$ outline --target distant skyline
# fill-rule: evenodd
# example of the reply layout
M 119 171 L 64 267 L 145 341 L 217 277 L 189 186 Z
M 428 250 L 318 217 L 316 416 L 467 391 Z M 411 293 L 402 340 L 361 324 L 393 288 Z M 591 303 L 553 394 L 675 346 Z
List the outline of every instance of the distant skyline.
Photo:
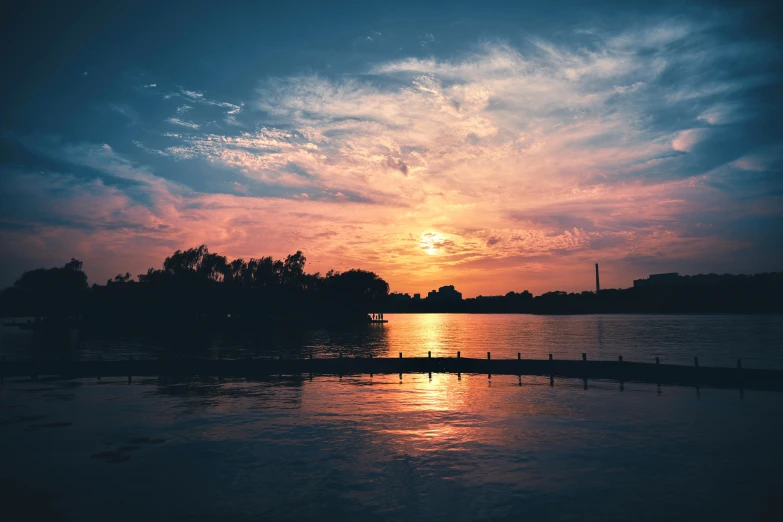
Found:
M 550 290 L 578 291 L 595 289 L 595 262 L 600 264 L 602 288 L 627 287 L 652 273 L 753 273 L 783 270 L 783 41 L 780 11 L 769 2 L 590 2 L 552 0 L 548 2 L 408 3 L 358 7 L 337 2 L 279 5 L 224 2 L 138 2 L 133 5 L 24 5 L 0 8 L 3 81 L 0 92 L 0 288 L 11 284 L 24 270 L 81 259 L 91 282 L 103 283 L 118 273 L 141 274 L 177 250 L 202 245 L 230 258 L 277 257 L 303 250 L 309 272 L 360 268 L 376 272 L 390 283 L 392 292 L 415 294 L 452 284 L 467 297 L 528 290 L 537 295 Z

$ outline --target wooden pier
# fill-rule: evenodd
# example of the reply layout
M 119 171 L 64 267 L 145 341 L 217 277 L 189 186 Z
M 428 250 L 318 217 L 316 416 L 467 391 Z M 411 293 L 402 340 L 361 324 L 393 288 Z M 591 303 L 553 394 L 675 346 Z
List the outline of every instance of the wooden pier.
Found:
M 330 375 L 436 373 L 501 375 L 528 376 L 547 376 L 551 378 L 602 379 L 623 382 L 638 382 L 662 385 L 681 385 L 783 391 L 783 370 L 747 369 L 739 359 L 735 368 L 700 366 L 696 357 L 692 366 L 660 364 L 657 357 L 655 363 L 630 362 L 620 357 L 614 361 L 591 361 L 584 353 L 581 360 L 557 360 L 550 355 L 548 359 L 523 359 L 520 354 L 514 359 L 493 359 L 488 351 L 486 359 L 465 358 L 457 351 L 457 357 L 440 358 L 426 357 L 395 357 L 391 358 L 359 357 L 352 358 L 344 357 L 293 359 L 280 358 L 236 359 L 165 359 L 104 361 L 32 360 L 21 361 L 1 359 L 0 364 L 0 378 L 21 377 L 56 376 L 69 379 L 76 378 L 127 377 L 129 382 L 135 376 L 211 376 L 233 378 L 247 378 L 272 375 Z

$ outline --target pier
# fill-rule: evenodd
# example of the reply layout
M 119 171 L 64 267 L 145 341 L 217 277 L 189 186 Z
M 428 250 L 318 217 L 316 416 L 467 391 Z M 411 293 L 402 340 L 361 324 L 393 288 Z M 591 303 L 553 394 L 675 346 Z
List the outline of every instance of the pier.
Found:
M 741 359 L 734 368 L 700 366 L 696 357 L 692 366 L 660 364 L 659 359 L 649 363 L 624 361 L 621 355 L 615 361 L 592 361 L 584 353 L 580 360 L 537 359 L 523 359 L 520 354 L 514 359 L 493 359 L 488 351 L 486 359 L 462 357 L 458 351 L 456 357 L 402 357 L 383 358 L 369 357 L 323 357 L 300 359 L 272 358 L 240 359 L 198 359 L 100 360 L 82 361 L 60 360 L 0 360 L 0 378 L 54 376 L 68 379 L 83 378 L 122 377 L 131 382 L 133 376 L 211 376 L 233 378 L 248 378 L 271 375 L 330 375 L 436 373 L 500 375 L 527 376 L 547 376 L 551 378 L 597 379 L 658 384 L 783 391 L 783 370 L 751 369 L 743 368 Z

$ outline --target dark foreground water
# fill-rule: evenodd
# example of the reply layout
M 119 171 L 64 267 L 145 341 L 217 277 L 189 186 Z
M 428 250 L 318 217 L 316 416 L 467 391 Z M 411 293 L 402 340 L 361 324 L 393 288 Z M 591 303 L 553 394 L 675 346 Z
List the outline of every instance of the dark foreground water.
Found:
M 415 374 L 348 377 L 282 377 L 261 381 L 198 379 L 175 382 L 158 379 L 53 381 L 7 380 L 0 390 L 0 512 L 3 520 L 177 520 L 200 521 L 303 520 L 779 520 L 783 512 L 783 393 L 669 387 L 590 381 L 586 391 L 581 381 L 539 379 L 478 375 Z M 288 339 L 292 351 L 328 353 L 447 353 L 460 346 L 463 354 L 526 350 L 575 356 L 582 351 L 640 359 L 659 352 L 664 358 L 688 358 L 696 350 L 730 359 L 740 356 L 771 366 L 780 354 L 781 317 L 602 317 L 532 318 L 503 316 L 394 316 L 386 327 L 342 332 L 293 333 Z M 91 339 L 74 343 L 71 355 L 153 353 L 166 347 L 141 340 Z M 205 354 L 215 349 L 265 355 L 284 349 L 285 339 L 249 344 L 223 338 L 206 340 Z M 18 354 L 27 341 L 22 336 L 2 339 Z

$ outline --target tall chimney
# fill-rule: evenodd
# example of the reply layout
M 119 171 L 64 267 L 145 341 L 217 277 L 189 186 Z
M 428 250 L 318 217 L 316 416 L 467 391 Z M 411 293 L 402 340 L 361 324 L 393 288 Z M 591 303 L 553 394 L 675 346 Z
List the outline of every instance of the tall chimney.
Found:
M 599 269 L 599 266 L 596 262 L 595 266 L 596 284 L 596 293 L 599 293 L 600 291 Z

